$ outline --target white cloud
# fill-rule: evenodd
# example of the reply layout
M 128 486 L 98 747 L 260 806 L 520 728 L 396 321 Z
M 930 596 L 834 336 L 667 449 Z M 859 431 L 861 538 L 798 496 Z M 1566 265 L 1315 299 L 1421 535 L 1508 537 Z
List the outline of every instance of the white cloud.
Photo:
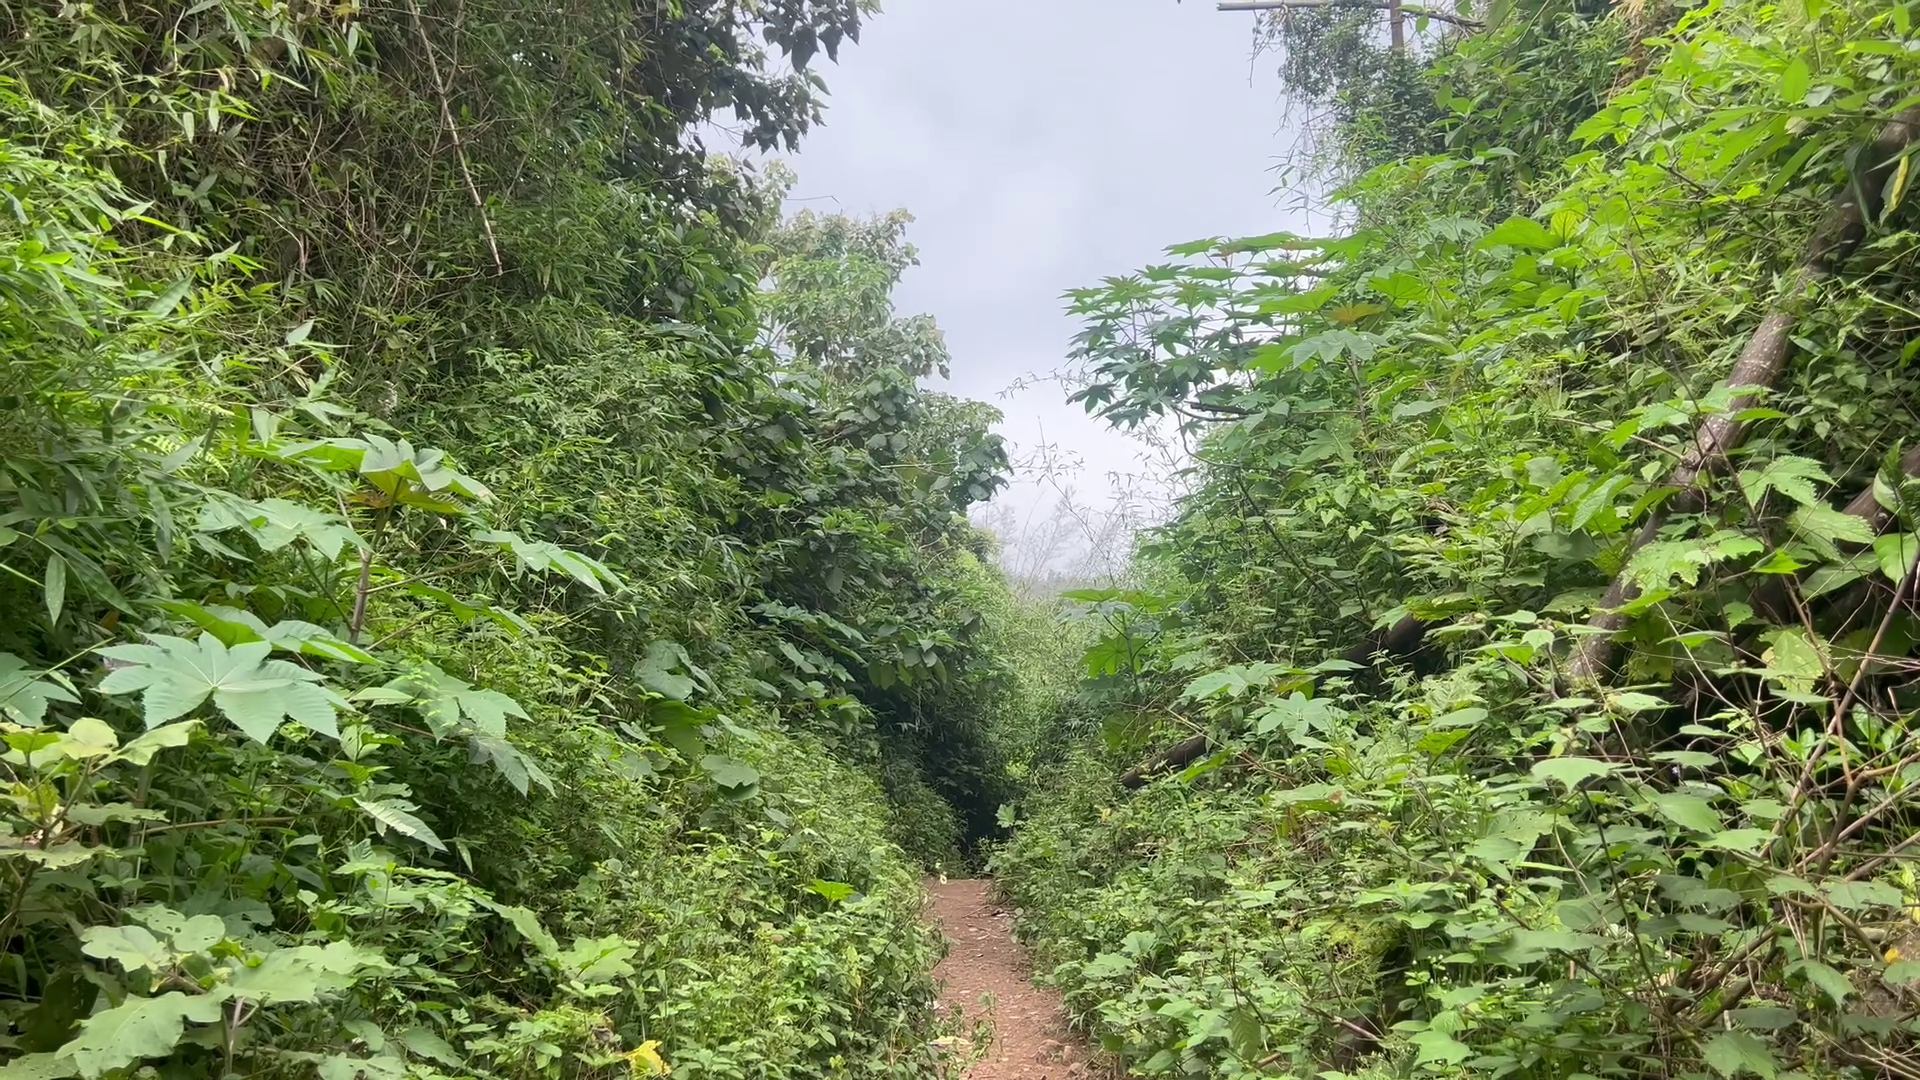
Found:
M 1043 439 L 1087 463 L 1068 482 L 1083 502 L 1097 507 L 1125 490 L 1108 472 L 1136 472 L 1137 445 L 1067 404 L 1059 387 L 1043 384 L 1000 397 L 1016 379 L 1060 368 L 1077 325 L 1064 312 L 1061 293 L 1159 260 L 1166 245 L 1205 235 L 1257 233 L 1308 225 L 1278 204 L 1271 167 L 1290 146 L 1271 78 L 1247 60 L 1251 41 L 1247 16 L 1215 12 L 1211 3 L 1164 0 L 895 0 L 824 73 L 832 94 L 827 123 L 804 141 L 795 161 L 798 206 L 869 214 L 904 206 L 917 216 L 911 236 L 923 263 L 908 274 L 896 299 L 901 310 L 934 314 L 946 332 L 955 358 L 954 392 L 991 401 L 1008 414 L 1002 432 L 1030 457 Z M 997 500 L 1003 518 L 1046 521 L 1058 501 L 1057 477 L 1027 476 Z

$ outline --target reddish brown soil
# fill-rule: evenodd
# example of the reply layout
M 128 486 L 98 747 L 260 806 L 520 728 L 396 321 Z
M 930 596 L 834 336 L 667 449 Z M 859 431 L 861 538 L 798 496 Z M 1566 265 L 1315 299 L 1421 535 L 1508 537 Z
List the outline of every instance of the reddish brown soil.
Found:
M 1070 1029 L 1059 994 L 1033 985 L 1029 957 L 1012 935 L 1012 913 L 1002 905 L 989 879 L 928 881 L 931 898 L 927 916 L 949 939 L 949 953 L 936 969 L 942 1007 L 968 1025 L 984 1019 L 992 1024 L 994 1038 L 985 1058 L 968 1071 L 965 1080 L 1065 1080 L 1097 1076 L 1086 1043 Z

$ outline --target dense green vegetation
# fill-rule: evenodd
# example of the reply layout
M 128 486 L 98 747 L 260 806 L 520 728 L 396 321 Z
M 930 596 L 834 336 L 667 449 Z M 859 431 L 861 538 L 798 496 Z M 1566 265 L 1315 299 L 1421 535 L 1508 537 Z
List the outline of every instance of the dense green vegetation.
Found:
M 1915 1071 L 1920 895 L 1909 854 L 1919 824 L 1913 593 L 1919 534 L 1920 226 L 1910 185 L 1920 130 L 1920 5 L 1908 0 L 1595 4 L 1518 0 L 1454 7 L 1449 25 L 1408 12 L 1395 50 L 1377 5 L 1299 5 L 1262 25 L 1313 134 L 1303 171 L 1336 185 L 1344 226 L 1330 235 L 1208 239 L 1172 249 L 1172 261 L 1074 293 L 1087 408 L 1118 423 L 1180 428 L 1193 448 L 1193 489 L 1173 520 L 1145 537 L 1125 587 L 1073 593 L 1093 634 L 1081 692 L 1056 725 L 1079 749 L 1021 798 L 1015 838 L 995 857 L 1046 971 L 1092 1031 L 1138 1075 L 1907 1076 Z
M 725 112 L 762 145 L 792 144 L 819 116 L 814 60 L 856 39 L 864 9 L 852 0 L 722 3 L 43 3 L 0 9 L 0 571 L 0 690 L 8 797 L 0 840 L 0 1056 L 5 1077 L 165 1075 L 822 1077 L 931 1075 L 937 1043 L 916 862 L 950 864 L 991 829 L 1006 776 L 987 718 L 1034 706 L 996 613 L 1012 603 L 965 511 L 997 490 L 1007 466 L 987 409 L 921 387 L 949 362 L 935 326 L 894 314 L 888 294 L 911 257 L 899 219 L 778 218 L 782 186 L 701 151 L 698 125 Z
M 1113 424 L 1179 434 L 1193 466 L 1176 516 L 1140 538 L 1129 579 L 1049 605 L 1016 598 L 969 513 L 1006 483 L 993 409 L 933 389 L 955 363 L 931 319 L 894 310 L 910 219 L 781 214 L 788 177 L 707 153 L 701 135 L 729 116 L 758 147 L 792 147 L 822 115 L 818 63 L 858 40 L 865 0 L 658 3 L 27 3 L 0 10 L 0 727 L 7 792 L 0 842 L 0 1077 L 938 1077 L 951 1072 L 918 876 L 991 857 L 1050 981 L 1123 1068 L 1142 1076 L 1911 1076 L 1920 1026 L 1915 579 L 1920 550 L 1919 0 L 1282 4 L 1258 25 L 1306 127 L 1297 176 L 1332 189 L 1339 229 L 1184 243 L 1163 263 L 1071 294 L 1083 404 Z

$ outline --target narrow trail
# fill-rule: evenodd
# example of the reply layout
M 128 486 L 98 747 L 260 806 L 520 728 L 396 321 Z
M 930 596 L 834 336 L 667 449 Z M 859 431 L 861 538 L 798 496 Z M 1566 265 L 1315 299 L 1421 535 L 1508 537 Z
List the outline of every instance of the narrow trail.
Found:
M 945 881 L 930 880 L 928 918 L 950 941 L 948 954 L 935 970 L 942 1007 L 971 1023 L 984 1019 L 993 1023 L 994 1039 L 985 1058 L 968 1071 L 966 1080 L 1065 1080 L 1096 1075 L 1086 1043 L 1070 1029 L 1060 995 L 1032 983 L 1030 958 L 1012 934 L 1012 913 L 1001 904 L 990 879 L 961 879 Z

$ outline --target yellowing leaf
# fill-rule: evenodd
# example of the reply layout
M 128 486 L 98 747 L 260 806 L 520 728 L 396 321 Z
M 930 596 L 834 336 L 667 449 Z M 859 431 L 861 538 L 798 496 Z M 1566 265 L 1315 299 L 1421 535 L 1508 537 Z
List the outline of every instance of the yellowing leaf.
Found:
M 670 1074 L 670 1068 L 658 1051 L 659 1044 L 658 1040 L 648 1040 L 626 1054 L 625 1057 L 633 1074 L 639 1076 L 664 1076 Z

